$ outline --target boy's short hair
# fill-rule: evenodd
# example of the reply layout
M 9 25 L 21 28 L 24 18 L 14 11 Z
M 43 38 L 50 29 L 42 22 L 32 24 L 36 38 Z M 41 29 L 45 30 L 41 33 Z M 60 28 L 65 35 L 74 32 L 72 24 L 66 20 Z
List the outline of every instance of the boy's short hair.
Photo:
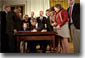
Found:
M 26 15 L 28 14 L 24 15 L 24 18 L 29 15 Z

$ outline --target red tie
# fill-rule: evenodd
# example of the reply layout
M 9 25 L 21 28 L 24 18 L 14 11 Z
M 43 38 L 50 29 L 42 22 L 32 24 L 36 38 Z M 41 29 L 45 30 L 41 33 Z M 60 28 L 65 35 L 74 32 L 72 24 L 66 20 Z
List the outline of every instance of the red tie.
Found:
M 69 12 L 70 18 L 71 20 L 71 12 L 72 8 L 71 6 Z

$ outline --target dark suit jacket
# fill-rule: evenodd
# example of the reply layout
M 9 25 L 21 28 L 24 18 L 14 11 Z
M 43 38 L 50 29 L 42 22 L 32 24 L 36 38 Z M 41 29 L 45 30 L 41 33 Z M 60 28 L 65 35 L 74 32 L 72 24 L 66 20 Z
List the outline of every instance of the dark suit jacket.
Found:
M 6 15 L 7 15 L 5 11 L 1 11 L 0 14 L 1 12 L 0 16 L 1 20 L 1 33 L 5 34 L 6 30 Z
M 5 11 L 1 11 L 0 14 L 0 39 L 1 43 L 0 41 L 1 45 L 0 43 L 1 47 L 0 45 L 1 49 L 2 54 L 3 53 L 7 52 L 7 49 L 5 48 L 8 48 L 8 38 L 6 32 L 6 15 L 7 15 Z
M 43 16 L 42 22 L 40 18 L 41 17 L 37 17 L 37 22 L 40 24 L 44 24 L 42 25 L 46 24 L 46 17 Z
M 32 26 L 30 21 L 31 19 L 31 17 L 28 18 L 29 26 Z
M 50 18 L 48 18 L 50 17 L 46 18 L 47 30 L 48 32 L 53 31 L 53 28 L 50 23 Z
M 78 29 L 80 29 L 80 4 L 74 4 L 73 11 L 72 11 L 72 20 L 73 20 L 73 24 L 74 24 L 74 26 Z M 68 16 L 71 17 L 69 16 L 69 8 L 68 8 Z M 69 26 L 70 26 L 70 23 L 69 23 Z M 70 21 L 69 22 L 70 22 Z
M 3 40 L 7 41 L 5 40 L 6 34 L 6 15 L 7 15 L 5 11 L 1 11 L 0 14 L 0 18 L 1 30 L 1 36 L 2 40 Z
M 13 30 L 16 29 L 19 31 L 20 29 L 21 31 L 21 21 L 19 16 L 17 16 L 17 14 L 13 11 L 12 11 L 8 13 L 7 16 L 7 21 L 6 19 L 7 23 L 6 33 L 7 31 L 7 33 L 12 35 L 13 34 Z
M 39 33 L 40 31 L 41 33 L 41 30 L 45 29 L 44 25 L 42 24 L 38 24 L 38 28 L 37 29 L 34 27 L 36 26 L 32 26 L 31 25 L 30 30 L 36 29 Z

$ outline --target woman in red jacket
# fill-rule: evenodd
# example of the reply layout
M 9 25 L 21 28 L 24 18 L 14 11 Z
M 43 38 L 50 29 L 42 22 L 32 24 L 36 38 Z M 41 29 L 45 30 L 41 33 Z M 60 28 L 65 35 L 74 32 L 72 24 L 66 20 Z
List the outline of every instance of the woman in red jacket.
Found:
M 55 27 L 57 30 L 58 35 L 62 37 L 61 43 L 62 45 L 62 53 L 69 53 L 69 49 L 68 42 L 69 34 L 68 21 L 68 16 L 67 11 L 62 8 L 60 4 L 56 4 L 54 7 L 56 13 L 55 14 L 55 20 L 54 18 L 56 26 Z

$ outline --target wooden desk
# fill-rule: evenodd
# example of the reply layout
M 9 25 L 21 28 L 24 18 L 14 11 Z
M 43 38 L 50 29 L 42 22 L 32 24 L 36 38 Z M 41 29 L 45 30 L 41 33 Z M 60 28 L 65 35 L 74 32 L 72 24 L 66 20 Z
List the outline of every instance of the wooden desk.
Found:
M 20 48 L 19 47 L 20 41 L 24 41 L 22 42 L 29 40 L 50 40 L 52 44 L 51 45 L 53 48 L 54 50 L 55 46 L 55 34 L 57 33 L 53 32 L 19 32 L 16 34 L 17 44 L 17 51 L 20 52 Z

